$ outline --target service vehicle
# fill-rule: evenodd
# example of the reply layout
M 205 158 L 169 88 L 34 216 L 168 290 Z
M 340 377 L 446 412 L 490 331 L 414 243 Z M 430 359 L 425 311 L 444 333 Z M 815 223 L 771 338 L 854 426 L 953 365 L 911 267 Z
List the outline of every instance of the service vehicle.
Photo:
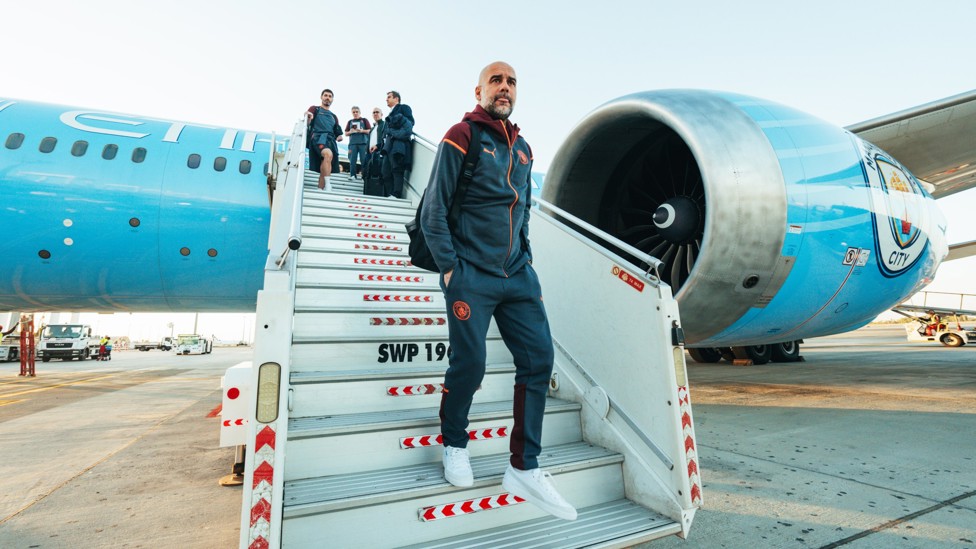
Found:
M 4 337 L 0 337 L 0 362 L 9 361 L 15 361 L 19 359 L 19 355 L 20 341 L 19 336 L 6 336 Z
M 98 355 L 98 337 L 92 335 L 91 326 L 83 324 L 51 324 L 44 327 L 41 333 L 39 342 L 37 346 L 37 357 L 46 363 L 53 358 L 68 360 L 74 359 L 85 360 Z
M 140 351 L 147 351 L 157 349 L 168 351 L 172 350 L 174 346 L 174 342 L 172 337 L 165 337 L 158 341 L 143 341 L 135 342 L 132 346 L 132 348 Z
M 197 354 L 208 354 L 212 352 L 213 340 L 196 334 L 182 334 L 177 337 L 176 346 L 176 354 L 180 355 Z
M 937 341 L 948 347 L 960 347 L 970 343 L 976 343 L 976 326 L 964 327 L 960 315 L 976 315 L 976 311 L 970 311 L 958 309 L 918 306 L 903 304 L 891 309 L 896 313 L 909 318 L 910 322 L 905 325 L 907 340 L 915 342 Z M 922 314 L 927 316 L 918 316 Z

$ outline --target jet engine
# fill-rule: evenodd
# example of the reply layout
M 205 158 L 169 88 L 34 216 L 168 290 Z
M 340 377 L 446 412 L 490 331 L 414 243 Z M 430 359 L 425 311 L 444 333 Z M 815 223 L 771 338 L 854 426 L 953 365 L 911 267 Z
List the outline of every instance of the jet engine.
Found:
M 803 338 L 846 331 L 862 326 L 930 281 L 946 252 L 944 218 L 919 181 L 887 154 L 848 132 L 809 115 L 769 101 L 728 93 L 691 90 L 667 90 L 628 95 L 599 107 L 582 120 L 557 152 L 544 184 L 542 198 L 664 262 L 661 278 L 670 285 L 678 300 L 688 346 L 716 350 L 771 344 L 793 345 Z M 622 250 L 613 250 L 638 264 Z

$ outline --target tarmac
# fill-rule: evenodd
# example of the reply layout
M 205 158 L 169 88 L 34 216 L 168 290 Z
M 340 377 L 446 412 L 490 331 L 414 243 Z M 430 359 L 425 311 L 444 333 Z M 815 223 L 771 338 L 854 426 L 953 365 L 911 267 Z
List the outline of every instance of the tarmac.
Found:
M 801 347 L 806 362 L 745 366 L 687 363 L 702 475 L 704 503 L 695 518 L 688 541 L 670 537 L 646 545 L 655 548 L 976 548 L 976 345 L 952 349 L 929 343 L 907 343 L 902 327 L 870 326 L 851 333 L 809 340 Z M 119 547 L 228 548 L 237 547 L 242 489 L 222 487 L 216 482 L 232 469 L 233 448 L 218 448 L 219 419 L 207 416 L 220 402 L 219 378 L 226 368 L 250 358 L 250 348 L 215 348 L 212 355 L 180 356 L 162 352 L 116 352 L 111 362 L 39 362 L 37 378 L 19 378 L 17 363 L 0 364 L 0 548 L 88 548 Z

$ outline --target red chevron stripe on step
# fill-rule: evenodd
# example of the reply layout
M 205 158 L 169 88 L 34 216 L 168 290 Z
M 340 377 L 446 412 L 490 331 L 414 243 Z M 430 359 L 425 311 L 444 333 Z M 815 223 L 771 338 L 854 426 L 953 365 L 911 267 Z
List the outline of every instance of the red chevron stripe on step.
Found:
M 397 240 L 396 235 L 389 234 L 369 233 L 357 233 L 357 237 L 370 239 L 393 240 Z
M 357 227 L 368 228 L 380 229 L 387 228 L 387 225 L 383 224 L 373 223 L 357 223 Z
M 467 514 L 519 504 L 526 500 L 508 493 L 503 493 L 498 495 L 422 508 L 417 511 L 421 521 L 425 522 Z
M 372 219 L 379 219 L 379 216 L 369 214 L 365 214 L 355 213 L 353 215 L 354 217 Z
M 405 260 L 378 259 L 372 258 L 354 258 L 354 263 L 357 264 L 378 265 L 397 266 L 408 266 L 409 262 Z
M 446 324 L 446 318 L 442 317 L 428 317 L 416 318 L 418 317 L 408 318 L 401 317 L 399 318 L 393 318 L 389 317 L 385 318 L 372 317 L 370 320 L 370 325 L 376 326 L 383 325 L 395 325 L 399 326 L 414 325 L 436 325 L 438 326 Z
M 344 197 L 344 200 L 348 202 L 357 202 L 364 203 L 369 202 L 365 199 L 358 198 Z
M 697 463 L 697 454 L 693 426 L 689 393 L 687 387 L 679 385 L 678 390 L 679 413 L 681 413 L 682 427 L 686 458 L 686 465 L 690 488 L 690 498 L 692 505 L 700 506 L 702 502 L 700 483 L 701 482 L 699 469 Z
M 236 426 L 241 426 L 245 424 L 247 420 L 242 418 L 230 420 L 230 419 L 222 421 L 223 426 L 227 427 Z
M 425 435 L 400 438 L 400 445 L 401 449 L 408 449 L 441 445 L 443 442 L 442 435 L 438 434 L 434 435 Z M 498 427 L 468 431 L 469 440 L 486 440 L 500 438 L 504 438 L 508 436 L 508 427 Z
M 392 386 L 387 388 L 387 394 L 390 396 L 410 396 L 425 395 L 439 393 L 443 391 L 443 384 L 426 384 L 424 385 L 398 387 Z M 482 390 L 480 384 L 476 390 Z
M 386 282 L 402 282 L 419 283 L 423 282 L 423 276 L 417 276 L 387 275 L 375 275 L 359 274 L 359 281 Z
M 271 514 L 273 497 L 274 469 L 276 436 L 275 423 L 271 423 L 256 433 L 252 448 L 256 449 L 253 457 L 255 466 L 252 485 L 251 497 L 250 520 L 248 530 L 248 549 L 269 549 L 268 535 L 270 531 Z
M 370 206 L 366 206 L 356 205 L 349 204 L 351 205 L 347 205 L 347 208 L 354 209 L 369 210 L 374 209 Z
M 401 251 L 404 249 L 399 246 L 384 246 L 369 244 L 357 244 L 353 245 L 355 249 L 375 250 L 380 251 Z
M 387 394 L 390 396 L 405 396 L 428 395 L 442 392 L 443 388 L 443 384 L 423 384 L 425 385 L 406 386 L 400 387 L 392 386 L 387 388 Z
M 428 295 L 391 295 L 367 294 L 363 296 L 363 300 L 369 302 L 432 302 L 433 300 L 432 296 Z

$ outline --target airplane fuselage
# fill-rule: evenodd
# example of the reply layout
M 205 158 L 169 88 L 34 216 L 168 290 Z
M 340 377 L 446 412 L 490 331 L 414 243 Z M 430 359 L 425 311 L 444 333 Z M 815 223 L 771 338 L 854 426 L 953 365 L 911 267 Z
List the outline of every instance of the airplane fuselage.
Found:
M 271 137 L 266 134 L 12 100 L 0 102 L 0 182 L 4 204 L 0 217 L 4 233 L 0 245 L 0 310 L 172 311 L 253 311 L 266 257 L 270 210 L 266 183 Z

